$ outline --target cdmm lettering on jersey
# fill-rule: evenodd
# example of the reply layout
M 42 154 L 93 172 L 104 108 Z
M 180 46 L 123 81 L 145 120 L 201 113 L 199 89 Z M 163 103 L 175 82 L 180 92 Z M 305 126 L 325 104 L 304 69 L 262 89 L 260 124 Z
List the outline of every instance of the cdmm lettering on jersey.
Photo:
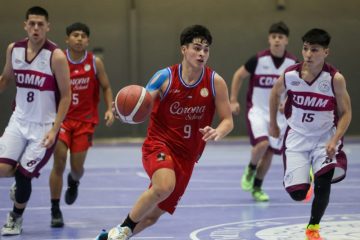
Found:
M 326 107 L 326 106 L 329 101 L 328 99 L 323 99 L 318 97 L 295 95 L 294 93 L 293 97 L 293 101 L 299 105 L 302 106 L 319 107 Z
M 262 86 L 273 86 L 275 82 L 277 79 L 277 77 L 263 76 L 261 78 L 260 76 L 259 83 Z
M 21 73 L 15 73 L 15 76 L 17 80 L 17 83 L 22 84 L 27 84 L 36 86 L 41 87 L 43 87 L 44 83 L 45 83 L 46 77 L 43 76 L 43 77 L 33 74 L 25 73 L 27 74 Z

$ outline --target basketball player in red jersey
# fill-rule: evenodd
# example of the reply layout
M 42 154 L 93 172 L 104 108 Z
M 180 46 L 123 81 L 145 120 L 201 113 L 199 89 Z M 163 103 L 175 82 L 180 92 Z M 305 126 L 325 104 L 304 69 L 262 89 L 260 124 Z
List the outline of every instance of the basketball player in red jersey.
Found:
M 65 202 L 72 205 L 77 198 L 79 181 L 84 173 L 84 164 L 88 149 L 92 144 L 92 138 L 95 128 L 99 121 L 98 117 L 99 89 L 102 89 L 105 103 L 107 108 L 104 118 L 108 127 L 113 123 L 114 118 L 111 107 L 113 99 L 111 87 L 102 60 L 86 50 L 88 46 L 89 42 L 90 31 L 87 25 L 78 22 L 70 25 L 66 28 L 68 49 L 66 49 L 66 54 L 70 70 L 70 74 L 72 91 L 72 101 L 68 112 L 60 130 L 59 139 L 54 152 L 54 164 L 50 175 L 51 209 L 51 227 L 61 227 L 64 225 L 61 211 L 59 205 L 63 181 L 63 174 L 66 166 L 67 152 L 70 148 L 70 162 L 71 170 L 67 177 L 67 181 L 68 187 L 65 193 Z
M 320 221 L 324 214 L 330 200 L 331 184 L 340 181 L 346 177 L 347 161 L 346 154 L 342 151 L 343 145 L 343 137 L 351 121 L 352 116 L 351 101 L 347 90 L 344 76 L 336 69 L 324 61 L 329 53 L 329 46 L 331 37 L 324 29 L 311 29 L 302 37 L 303 43 L 302 51 L 303 61 L 286 69 L 284 73 L 276 82 L 271 92 L 270 101 L 270 134 L 276 138 L 279 134 L 279 129 L 276 119 L 276 114 L 281 94 L 286 92 L 288 97 L 285 107 L 285 113 L 288 125 L 284 139 L 284 150 L 283 154 L 284 164 L 284 187 L 294 201 L 303 201 L 309 188 L 309 170 L 311 166 L 314 174 L 314 197 L 311 208 L 311 216 L 305 231 L 306 240 L 323 240 L 319 233 Z
M 102 233 L 95 239 L 113 239 L 124 240 L 153 224 L 166 212 L 173 214 L 178 203 L 185 191 L 195 164 L 200 158 L 206 143 L 211 140 L 218 141 L 228 134 L 233 128 L 233 122 L 226 83 L 222 77 L 206 66 L 212 41 L 212 37 L 208 29 L 200 25 L 193 25 L 185 29 L 180 35 L 181 51 L 183 58 L 182 63 L 168 67 L 157 72 L 148 83 L 147 88 L 154 98 L 154 104 L 149 123 L 147 135 L 142 148 L 143 158 L 143 166 L 151 180 L 150 186 L 138 199 L 123 223 L 107 232 Z M 215 110 L 219 117 L 219 124 L 215 129 L 211 126 Z
M 27 203 L 32 193 L 32 178 L 40 176 L 39 172 L 48 161 L 53 152 L 59 129 L 69 107 L 71 96 L 69 68 L 64 53 L 54 43 L 47 39 L 47 33 L 49 29 L 49 18 L 47 10 L 38 6 L 27 9 L 24 28 L 27 33 L 27 38 L 9 45 L 6 54 L 6 62 L 0 80 L 0 93 L 11 82 L 16 82 L 16 105 L 8 124 L 0 139 L 0 177 L 15 177 L 15 182 L 11 191 L 11 198 L 14 203 L 13 208 L 7 216 L 7 220 L 1 230 L 1 235 L 19 235 L 22 231 L 23 214 Z

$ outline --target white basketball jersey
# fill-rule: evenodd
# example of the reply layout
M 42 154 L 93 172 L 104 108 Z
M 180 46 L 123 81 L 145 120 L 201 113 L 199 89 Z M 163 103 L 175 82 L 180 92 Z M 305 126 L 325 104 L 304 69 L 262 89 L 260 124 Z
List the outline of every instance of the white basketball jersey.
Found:
M 297 132 L 306 136 L 318 136 L 328 131 L 335 125 L 337 120 L 336 113 L 336 100 L 333 88 L 333 78 L 337 71 L 335 68 L 328 64 L 324 64 L 323 69 L 317 77 L 310 84 L 301 78 L 301 73 L 302 63 L 299 63 L 286 70 L 285 75 L 285 86 L 288 96 L 288 100 L 285 109 L 285 117 L 286 115 L 288 125 Z
M 55 44 L 47 40 L 34 59 L 28 61 L 26 57 L 27 53 L 27 46 L 28 38 L 22 41 L 16 42 L 12 50 L 12 65 L 16 81 L 17 92 L 16 93 L 16 106 L 13 114 L 17 118 L 31 122 L 42 123 L 49 123 L 54 122 L 57 110 L 58 100 L 59 93 L 56 80 L 51 69 L 51 59 L 53 51 L 58 47 Z
M 272 59 L 270 50 L 265 50 L 257 54 L 257 63 L 255 71 L 250 80 L 249 85 L 247 99 L 248 108 L 255 108 L 262 111 L 263 113 L 268 115 L 269 111 L 269 103 L 270 93 L 273 86 L 275 82 L 284 71 L 288 67 L 296 63 L 296 58 L 290 54 L 286 52 L 285 58 L 282 64 L 278 67 L 276 67 Z

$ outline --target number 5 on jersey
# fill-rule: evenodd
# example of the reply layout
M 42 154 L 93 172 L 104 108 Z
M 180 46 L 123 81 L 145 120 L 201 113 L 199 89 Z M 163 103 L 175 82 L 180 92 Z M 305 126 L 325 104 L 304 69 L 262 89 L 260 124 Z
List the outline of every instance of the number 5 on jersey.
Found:
M 72 104 L 75 105 L 79 104 L 79 94 L 77 93 L 73 93 L 72 96 Z

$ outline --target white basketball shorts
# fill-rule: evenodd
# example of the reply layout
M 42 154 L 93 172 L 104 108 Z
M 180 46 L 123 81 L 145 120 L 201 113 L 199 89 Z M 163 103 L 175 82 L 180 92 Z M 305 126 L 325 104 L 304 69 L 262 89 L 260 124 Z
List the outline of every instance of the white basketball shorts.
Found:
M 3 134 L 0 139 L 0 162 L 9 164 L 17 167 L 25 176 L 32 177 L 38 177 L 40 169 L 47 163 L 54 150 L 55 144 L 50 148 L 48 149 L 42 146 L 42 141 L 45 135 L 52 127 L 52 123 L 43 124 L 35 123 L 18 119 L 12 116 Z
M 341 150 L 342 146 L 342 141 L 339 141 L 337 147 L 337 153 L 333 159 L 328 158 L 326 151 L 326 145 L 335 132 L 336 128 L 335 127 L 320 136 L 305 136 L 296 132 L 289 128 L 285 136 L 284 142 L 285 140 L 284 162 L 285 166 L 284 185 L 287 190 L 301 188 L 300 185 L 309 184 L 311 179 L 309 177 L 311 165 L 315 176 L 320 175 L 335 167 L 335 172 L 332 181 L 333 183 L 340 181 L 345 177 L 347 166 L 346 154 Z
M 269 135 L 270 119 L 269 114 L 259 109 L 255 108 L 251 108 L 248 113 L 248 130 L 250 138 L 250 141 L 253 146 L 262 141 L 266 139 L 269 140 L 270 147 L 277 152 L 281 151 L 283 144 L 283 138 L 287 125 L 286 120 L 284 114 L 278 113 L 277 118 L 277 122 L 280 129 L 280 134 L 279 138 L 274 138 Z

